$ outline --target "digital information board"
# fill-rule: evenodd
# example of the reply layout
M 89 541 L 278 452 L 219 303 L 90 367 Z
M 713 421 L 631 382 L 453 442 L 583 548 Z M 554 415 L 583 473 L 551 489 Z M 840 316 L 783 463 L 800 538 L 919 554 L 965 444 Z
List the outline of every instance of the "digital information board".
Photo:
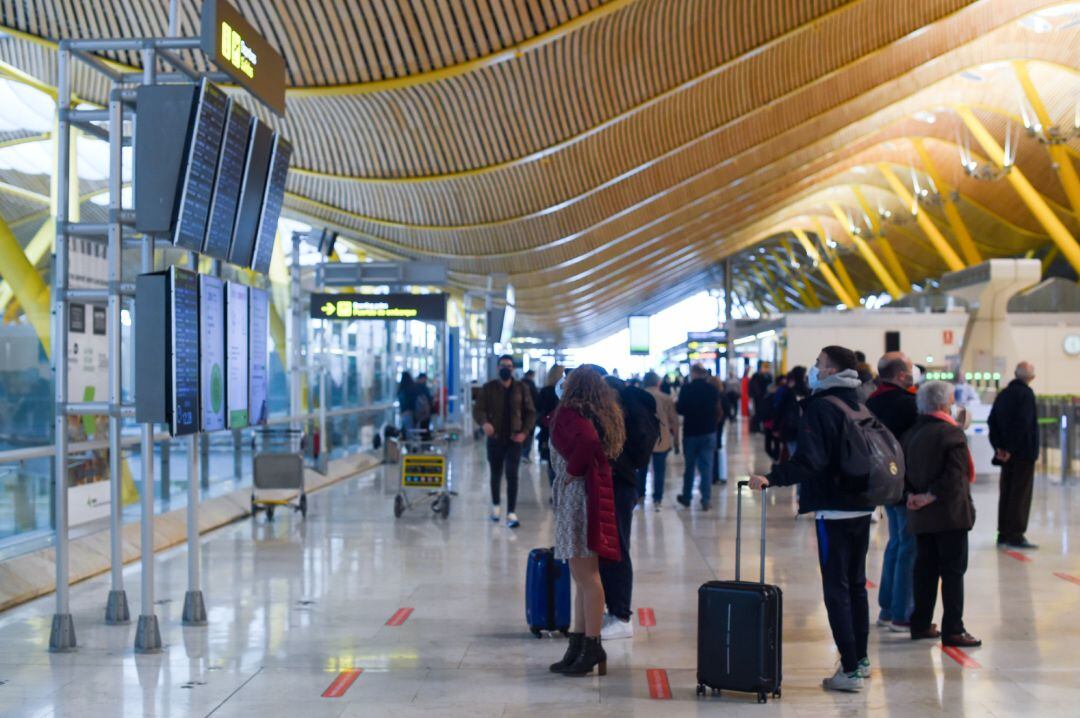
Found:
M 270 267 L 276 236 L 277 227 L 281 212 L 292 149 L 290 143 L 282 137 L 279 132 L 274 135 L 274 144 L 256 237 L 256 242 L 252 267 L 257 273 L 268 274 Z
M 249 288 L 249 416 L 251 424 L 266 424 L 268 417 L 269 374 L 268 369 L 269 296 L 266 291 L 255 288 Z
M 232 429 L 245 427 L 249 424 L 248 401 L 248 373 L 249 369 L 248 350 L 248 288 L 244 285 L 231 282 L 226 282 L 226 372 L 227 426 Z
M 173 267 L 170 270 L 170 305 L 171 406 L 170 429 L 173 436 L 192 434 L 198 432 L 199 418 L 199 303 L 197 274 Z
M 228 262 L 248 146 L 253 120 L 251 114 L 234 100 L 230 100 L 220 150 L 217 173 L 215 179 L 203 252 L 209 256 Z
M 224 0 L 205 0 L 201 12 L 201 46 L 206 55 L 212 59 L 217 67 L 224 71 L 277 114 L 285 115 L 285 86 L 286 80 L 284 60 L 271 44 L 256 31 L 233 6 Z
M 226 318 L 224 292 L 224 285 L 221 279 L 207 275 L 199 275 L 199 287 L 200 385 L 201 432 L 220 431 L 226 427 L 225 376 L 225 324 Z
M 180 202 L 173 240 L 175 246 L 196 252 L 201 251 L 206 230 L 228 104 L 226 94 L 203 77 L 197 100 L 195 118 L 189 141 L 189 149 L 181 189 Z
M 651 351 L 650 336 L 650 318 L 646 315 L 633 315 L 628 317 L 629 339 L 629 347 L 631 355 L 649 355 Z
M 273 141 L 273 132 L 267 125 L 255 119 L 249 140 L 240 196 L 228 259 L 230 263 L 245 267 L 251 266 L 254 250 L 254 245 L 262 208 Z
M 315 293 L 311 295 L 310 318 L 349 321 L 379 321 L 399 319 L 433 322 L 441 322 L 446 320 L 446 311 L 447 295 L 442 293 L 432 294 L 409 294 L 405 293 L 381 294 L 337 293 L 338 294 Z

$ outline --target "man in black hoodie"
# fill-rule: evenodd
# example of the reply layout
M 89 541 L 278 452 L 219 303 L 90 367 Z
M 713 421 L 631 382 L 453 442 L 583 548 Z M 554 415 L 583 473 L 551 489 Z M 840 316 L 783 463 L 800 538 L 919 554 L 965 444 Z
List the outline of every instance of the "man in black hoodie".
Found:
M 857 372 L 855 355 L 850 349 L 828 345 L 822 350 L 808 375 L 808 384 L 813 393 L 806 401 L 795 453 L 789 461 L 775 466 L 769 476 L 751 475 L 750 486 L 754 489 L 798 484 L 800 513 L 815 512 L 824 598 L 833 636 L 841 657 L 841 668 L 822 682 L 825 689 L 851 692 L 861 691 L 864 679 L 871 673 L 868 656 L 869 614 L 865 567 L 873 507 L 859 506 L 839 488 L 841 442 L 845 425 L 845 412 L 835 403 L 842 402 L 854 409 L 859 407 L 855 391 L 861 384 Z

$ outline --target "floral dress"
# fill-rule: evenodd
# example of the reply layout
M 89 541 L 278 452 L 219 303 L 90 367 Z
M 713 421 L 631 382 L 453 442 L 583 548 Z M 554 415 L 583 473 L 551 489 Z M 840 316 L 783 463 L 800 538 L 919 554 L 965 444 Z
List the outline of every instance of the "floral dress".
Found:
M 586 482 L 582 477 L 571 477 L 567 471 L 567 460 L 551 445 L 550 453 L 555 475 L 553 486 L 553 499 L 555 522 L 555 559 L 585 558 L 597 555 L 588 548 L 588 520 Z

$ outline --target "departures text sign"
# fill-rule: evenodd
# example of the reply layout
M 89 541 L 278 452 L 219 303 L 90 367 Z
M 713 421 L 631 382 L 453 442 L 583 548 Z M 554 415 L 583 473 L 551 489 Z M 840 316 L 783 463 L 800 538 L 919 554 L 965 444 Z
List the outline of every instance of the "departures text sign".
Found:
M 311 296 L 310 314 L 312 318 L 346 321 L 381 321 L 401 319 L 434 322 L 446 321 L 447 294 L 374 294 L 342 293 L 334 294 L 316 293 Z
M 204 0 L 201 18 L 202 50 L 225 72 L 278 115 L 285 115 L 285 68 L 283 58 L 244 18 L 237 9 L 224 0 Z

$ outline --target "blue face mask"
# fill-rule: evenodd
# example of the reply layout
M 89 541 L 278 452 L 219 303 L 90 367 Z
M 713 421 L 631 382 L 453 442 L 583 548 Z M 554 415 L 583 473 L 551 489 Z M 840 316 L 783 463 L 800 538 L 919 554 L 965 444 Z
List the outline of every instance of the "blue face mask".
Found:
M 561 400 L 563 396 L 564 385 L 565 381 L 565 376 L 564 378 L 560 378 L 555 387 L 555 392 L 558 399 Z
M 809 388 L 813 391 L 817 390 L 820 387 L 821 381 L 819 377 L 819 371 L 816 365 L 810 368 L 807 375 L 807 380 Z

